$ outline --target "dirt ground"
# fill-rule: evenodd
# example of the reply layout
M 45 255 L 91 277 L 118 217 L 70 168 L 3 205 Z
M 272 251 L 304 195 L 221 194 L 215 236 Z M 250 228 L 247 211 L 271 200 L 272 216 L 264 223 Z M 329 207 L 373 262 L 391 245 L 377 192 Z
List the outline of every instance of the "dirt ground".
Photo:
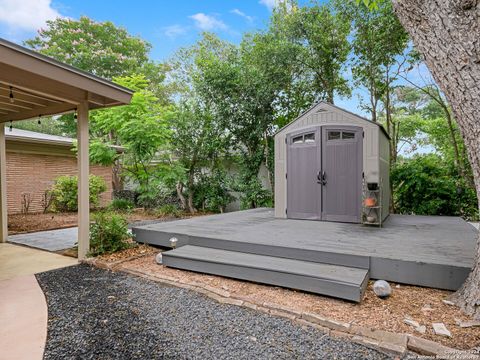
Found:
M 372 281 L 368 287 L 364 300 L 359 304 L 303 292 L 215 276 L 168 268 L 155 264 L 155 255 L 149 255 L 125 262 L 120 267 L 127 268 L 150 275 L 159 274 L 191 283 L 202 283 L 228 292 L 233 296 L 256 303 L 262 303 L 267 302 L 288 307 L 298 311 L 315 313 L 335 320 L 398 333 L 408 333 L 441 343 L 447 346 L 459 349 L 469 349 L 480 346 L 480 327 L 462 328 L 456 324 L 458 320 L 472 320 L 455 307 L 441 302 L 452 292 L 433 289 L 390 283 L 393 290 L 392 295 L 387 299 L 383 300 L 376 297 L 372 290 Z M 451 333 L 452 337 L 448 338 L 433 334 L 432 322 L 443 322 Z M 407 316 L 426 327 L 426 333 L 422 334 L 403 322 Z M 116 259 L 122 255 L 117 254 Z
M 37 214 L 29 214 L 25 215 L 21 214 L 8 215 L 8 225 L 9 235 L 32 232 L 65 228 L 77 226 L 77 213 L 41 213 Z M 165 216 L 159 216 L 143 209 L 135 209 L 135 210 L 125 215 L 129 223 L 144 220 L 148 220 L 165 219 Z

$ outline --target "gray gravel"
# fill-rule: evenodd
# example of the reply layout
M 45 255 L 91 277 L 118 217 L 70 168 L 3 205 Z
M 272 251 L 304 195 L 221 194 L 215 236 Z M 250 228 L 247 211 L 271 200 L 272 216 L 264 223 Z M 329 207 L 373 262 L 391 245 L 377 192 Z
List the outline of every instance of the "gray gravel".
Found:
M 48 335 L 44 359 L 278 359 L 388 359 L 386 355 L 358 344 L 331 338 L 316 329 L 302 327 L 287 320 L 248 309 L 230 305 L 220 304 L 198 293 L 183 289 L 164 286 L 158 283 L 121 273 L 114 273 L 84 265 L 79 265 L 36 275 L 47 299 L 49 315 Z

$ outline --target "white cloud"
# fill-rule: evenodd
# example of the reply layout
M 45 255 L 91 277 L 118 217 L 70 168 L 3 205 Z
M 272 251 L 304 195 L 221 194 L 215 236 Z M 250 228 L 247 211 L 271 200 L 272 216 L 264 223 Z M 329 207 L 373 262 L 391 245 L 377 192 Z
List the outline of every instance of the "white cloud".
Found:
M 277 0 L 260 0 L 259 3 L 265 6 L 270 9 L 272 9 L 276 6 L 277 6 L 279 1 Z
M 234 10 L 233 8 L 230 12 L 244 18 L 245 19 L 249 22 L 252 23 L 254 19 L 253 17 L 246 14 L 240 10 L 236 8 Z
M 187 33 L 188 29 L 187 27 L 179 25 L 180 24 L 173 24 L 175 25 L 168 26 L 163 28 L 163 33 L 168 37 L 171 39 L 174 39 L 178 37 Z
M 287 0 L 259 0 L 259 2 L 260 4 L 265 6 L 270 10 L 271 10 L 275 7 L 276 7 L 281 3 L 285 3 L 286 6 L 288 10 L 290 10 L 292 6 L 291 2 L 290 2 Z
M 19 30 L 35 31 L 44 26 L 47 20 L 52 20 L 58 17 L 61 17 L 60 13 L 52 7 L 51 0 L 0 0 L 0 23 L 6 24 L 10 29 Z
M 198 13 L 188 17 L 194 20 L 196 27 L 204 31 L 223 30 L 224 30 L 228 29 L 227 25 L 222 21 L 213 16 L 204 14 L 205 13 Z

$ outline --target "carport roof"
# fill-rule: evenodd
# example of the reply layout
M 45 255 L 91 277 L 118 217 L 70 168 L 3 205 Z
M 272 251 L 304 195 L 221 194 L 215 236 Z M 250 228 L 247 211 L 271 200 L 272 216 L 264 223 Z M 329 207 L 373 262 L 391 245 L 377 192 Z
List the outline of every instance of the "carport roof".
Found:
M 88 109 L 93 109 L 126 104 L 130 102 L 133 91 L 114 83 L 60 62 L 31 50 L 0 38 L 0 123 L 10 121 L 27 119 L 40 116 L 70 112 L 74 111 L 80 103 L 88 102 Z M 13 103 L 11 99 L 13 95 Z

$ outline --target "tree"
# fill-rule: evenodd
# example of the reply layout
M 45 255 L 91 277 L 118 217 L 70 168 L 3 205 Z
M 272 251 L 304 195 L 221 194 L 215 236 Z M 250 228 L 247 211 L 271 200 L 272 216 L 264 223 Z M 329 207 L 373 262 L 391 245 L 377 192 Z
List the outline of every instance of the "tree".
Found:
M 345 67 L 350 48 L 348 37 L 350 33 L 350 21 L 340 12 L 335 11 L 329 4 L 316 4 L 300 7 L 295 0 L 281 3 L 273 10 L 269 31 L 282 41 L 284 46 L 289 46 L 290 61 L 294 66 L 296 83 L 301 85 L 298 95 L 307 100 L 310 106 L 314 101 L 325 100 L 333 104 L 335 95 L 345 96 L 351 94 L 345 74 Z
M 383 101 L 385 111 L 387 132 L 390 132 L 390 100 L 392 87 L 404 62 L 405 52 L 408 36 L 393 12 L 391 2 L 382 2 L 374 9 L 369 9 L 365 6 L 357 6 L 353 0 L 335 2 L 337 11 L 348 14 L 353 24 L 353 33 L 352 46 L 353 50 L 352 65 L 352 72 L 355 84 L 366 88 L 369 94 L 369 102 L 363 106 L 371 113 L 372 122 L 378 121 L 379 104 Z
M 149 62 L 148 55 L 151 45 L 140 38 L 132 36 L 123 28 L 116 27 L 112 22 L 96 22 L 83 15 L 78 21 L 66 18 L 59 18 L 47 21 L 47 28 L 39 30 L 38 34 L 35 38 L 25 41 L 26 45 L 43 54 L 101 77 L 111 79 L 115 77 L 126 76 L 136 72 Z
M 121 144 L 125 149 L 122 161 L 122 169 L 126 171 L 126 175 L 138 183 L 142 201 L 147 203 L 155 198 L 159 189 L 159 183 L 160 179 L 157 167 L 152 163 L 159 155 L 159 151 L 165 148 L 170 134 L 168 122 L 173 110 L 171 106 L 163 106 L 159 104 L 158 100 L 148 88 L 148 82 L 142 74 L 120 78 L 113 79 L 118 83 L 135 91 L 130 104 L 124 106 L 107 109 L 97 110 L 91 116 L 92 129 L 97 138 L 101 138 L 106 143 L 117 145 Z
M 478 119 L 480 108 L 478 101 L 480 97 L 480 58 L 478 42 L 480 35 L 478 20 L 480 16 L 480 3 L 475 0 L 434 0 L 430 1 L 420 0 L 392 0 L 395 12 L 402 24 L 410 35 L 416 48 L 422 55 L 434 79 L 439 85 L 451 106 L 453 115 L 458 124 L 467 149 L 468 156 L 474 176 L 477 198 L 480 198 L 480 123 Z M 453 298 L 460 307 L 468 314 L 473 314 L 476 318 L 480 318 L 480 234 L 473 268 L 462 287 L 456 292 Z M 374 8 L 379 0 L 362 0 L 370 6 Z
M 196 210 L 194 205 L 195 189 L 196 191 L 195 180 L 201 173 L 202 168 L 206 168 L 208 172 L 216 169 L 223 154 L 228 147 L 227 135 L 216 117 L 210 112 L 208 108 L 202 105 L 198 100 L 193 99 L 188 102 L 184 102 L 180 104 L 178 110 L 172 118 L 170 123 L 172 132 L 170 140 L 170 147 L 176 160 L 185 171 L 182 177 L 176 181 L 176 187 L 178 196 L 184 208 L 188 209 L 193 214 Z M 188 193 L 187 201 L 184 199 L 183 192 L 185 185 Z

